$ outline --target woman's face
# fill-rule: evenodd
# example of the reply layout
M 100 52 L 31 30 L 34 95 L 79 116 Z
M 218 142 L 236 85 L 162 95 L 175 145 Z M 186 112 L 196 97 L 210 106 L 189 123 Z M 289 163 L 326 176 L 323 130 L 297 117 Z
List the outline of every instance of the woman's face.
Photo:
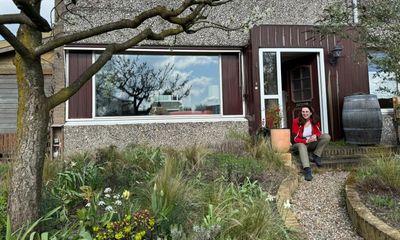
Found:
M 307 120 L 310 118 L 312 114 L 309 108 L 307 107 L 303 107 L 301 111 L 302 117 Z

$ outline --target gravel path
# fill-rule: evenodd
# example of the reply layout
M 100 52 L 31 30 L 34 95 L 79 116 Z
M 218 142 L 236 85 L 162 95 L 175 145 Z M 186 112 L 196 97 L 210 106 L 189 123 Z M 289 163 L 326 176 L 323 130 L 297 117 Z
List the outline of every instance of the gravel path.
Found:
M 318 174 L 314 174 L 314 179 L 310 182 L 300 181 L 299 186 L 292 198 L 292 204 L 293 210 L 298 220 L 309 240 L 333 240 L 337 239 L 344 240 L 359 240 L 364 239 L 357 235 L 348 217 L 343 196 L 343 190 L 345 179 L 349 172 L 332 172 L 323 172 Z

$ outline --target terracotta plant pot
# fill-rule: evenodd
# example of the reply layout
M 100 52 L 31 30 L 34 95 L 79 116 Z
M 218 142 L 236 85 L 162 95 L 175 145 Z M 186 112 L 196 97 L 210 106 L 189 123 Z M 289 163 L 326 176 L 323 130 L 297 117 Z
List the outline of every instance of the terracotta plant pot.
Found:
M 290 129 L 271 129 L 270 132 L 271 145 L 274 150 L 281 153 L 285 153 L 289 151 L 291 145 L 290 138 Z

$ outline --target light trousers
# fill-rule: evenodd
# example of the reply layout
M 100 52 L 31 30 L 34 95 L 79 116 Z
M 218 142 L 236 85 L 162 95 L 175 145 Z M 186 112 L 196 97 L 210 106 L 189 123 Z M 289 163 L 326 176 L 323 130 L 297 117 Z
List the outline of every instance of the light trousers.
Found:
M 324 149 L 330 141 L 331 138 L 329 134 L 324 133 L 319 137 L 317 141 L 305 144 L 303 143 L 297 143 L 293 145 L 292 146 L 292 150 L 299 153 L 300 158 L 303 168 L 310 167 L 310 162 L 309 158 L 308 151 L 313 151 L 313 153 L 320 158 Z

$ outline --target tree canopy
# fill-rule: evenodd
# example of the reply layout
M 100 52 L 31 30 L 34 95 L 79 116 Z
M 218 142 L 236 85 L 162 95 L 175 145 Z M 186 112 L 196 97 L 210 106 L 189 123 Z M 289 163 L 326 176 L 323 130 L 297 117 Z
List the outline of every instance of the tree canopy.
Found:
M 318 23 L 319 25 L 315 27 L 316 31 L 323 34 L 335 34 L 349 38 L 358 43 L 360 48 L 368 52 L 368 56 L 371 61 L 379 66 L 379 72 L 383 78 L 395 78 L 398 82 L 400 78 L 400 1 L 392 0 L 364 0 L 355 5 L 349 5 L 341 0 L 324 10 L 324 16 Z M 382 53 L 377 56 L 376 52 Z

